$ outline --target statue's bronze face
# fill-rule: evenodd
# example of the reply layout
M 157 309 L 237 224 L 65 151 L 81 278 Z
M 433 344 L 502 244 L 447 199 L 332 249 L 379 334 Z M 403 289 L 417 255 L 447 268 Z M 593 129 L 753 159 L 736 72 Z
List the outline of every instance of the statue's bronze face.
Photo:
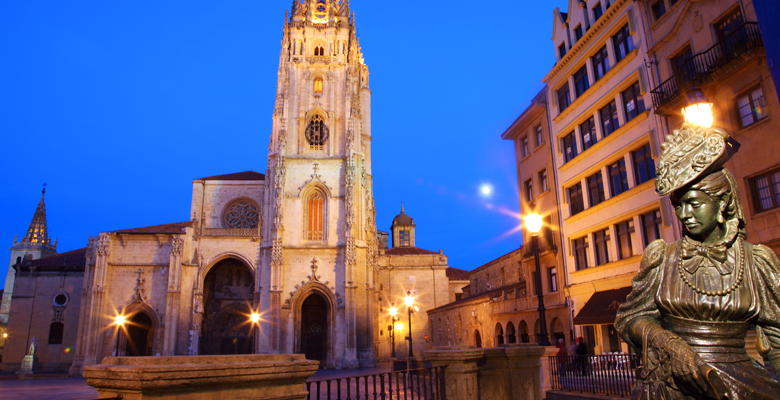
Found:
M 679 199 L 675 207 L 675 211 L 678 218 L 682 223 L 687 233 L 695 239 L 703 242 L 718 239 L 720 238 L 712 236 L 720 234 L 720 225 L 718 221 L 718 216 L 720 213 L 720 201 L 712 197 L 703 191 L 692 189 L 684 193 Z

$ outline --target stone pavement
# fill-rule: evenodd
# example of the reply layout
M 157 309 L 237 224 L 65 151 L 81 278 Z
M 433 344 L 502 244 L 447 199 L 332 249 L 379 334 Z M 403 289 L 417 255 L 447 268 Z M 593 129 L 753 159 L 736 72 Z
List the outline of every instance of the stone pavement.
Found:
M 97 391 L 85 383 L 84 379 L 79 377 L 71 378 L 57 378 L 39 377 L 32 379 L 19 380 L 11 376 L 1 376 L 0 381 L 0 399 L 5 400 L 93 400 L 98 398 Z M 330 379 L 349 376 L 364 375 L 387 372 L 387 368 L 372 368 L 370 369 L 338 370 L 325 370 L 319 371 L 312 376 L 310 380 Z

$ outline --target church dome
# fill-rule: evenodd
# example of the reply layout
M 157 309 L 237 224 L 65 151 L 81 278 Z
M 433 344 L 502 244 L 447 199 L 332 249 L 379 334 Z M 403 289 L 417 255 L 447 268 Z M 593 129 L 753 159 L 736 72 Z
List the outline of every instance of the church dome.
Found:
M 407 215 L 402 206 L 401 212 L 393 218 L 393 225 L 396 226 L 409 226 L 414 225 L 414 220 L 408 215 Z

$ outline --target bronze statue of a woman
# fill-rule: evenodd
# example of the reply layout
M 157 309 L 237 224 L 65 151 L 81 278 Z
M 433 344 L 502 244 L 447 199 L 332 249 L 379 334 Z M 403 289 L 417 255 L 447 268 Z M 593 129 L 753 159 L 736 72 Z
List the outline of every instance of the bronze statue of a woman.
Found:
M 684 239 L 673 243 L 656 240 L 645 249 L 640 268 L 626 301 L 619 309 L 615 324 L 622 337 L 633 347 L 642 352 L 642 365 L 633 397 L 637 399 L 780 399 L 780 382 L 745 352 L 745 334 L 752 327 L 756 328 L 759 351 L 767 364 L 780 373 L 780 259 L 768 248 L 745 241 L 745 223 L 734 178 L 722 165 L 738 147 L 723 130 L 686 125 L 667 138 L 657 169 L 656 191 L 661 195 L 669 195 L 684 230 Z

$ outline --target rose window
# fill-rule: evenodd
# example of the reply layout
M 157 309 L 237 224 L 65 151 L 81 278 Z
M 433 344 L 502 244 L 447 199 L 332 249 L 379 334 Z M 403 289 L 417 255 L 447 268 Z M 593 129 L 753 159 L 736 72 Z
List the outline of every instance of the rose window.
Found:
M 259 213 L 258 206 L 253 202 L 246 199 L 245 199 L 232 202 L 226 207 L 223 213 L 223 226 L 227 228 L 257 228 L 259 221 Z

